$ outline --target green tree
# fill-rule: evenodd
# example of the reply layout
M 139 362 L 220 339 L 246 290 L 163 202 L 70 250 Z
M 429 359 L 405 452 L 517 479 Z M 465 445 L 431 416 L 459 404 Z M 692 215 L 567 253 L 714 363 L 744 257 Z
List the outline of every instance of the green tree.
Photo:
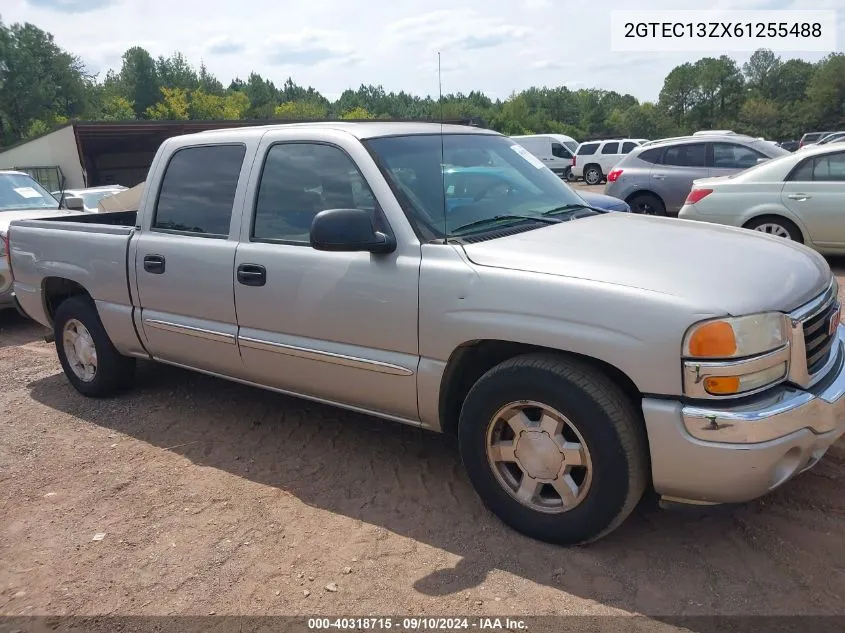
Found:
M 661 90 L 658 103 L 679 126 L 686 125 L 688 113 L 697 102 L 698 90 L 698 78 L 693 64 L 685 63 L 673 69 L 664 80 L 664 84 Z
M 49 127 L 59 120 L 90 113 L 94 91 L 92 78 L 86 74 L 84 66 L 80 60 L 56 45 L 52 35 L 29 23 L 12 25 L 7 27 L 0 22 L 0 111 L 0 137 L 7 142 L 15 142 L 29 133 L 35 120 L 41 120 Z
M 177 51 L 169 57 L 160 56 L 156 61 L 155 65 L 158 78 L 159 86 L 165 88 L 178 88 L 189 91 L 199 88 L 199 79 L 195 70 L 188 62 L 182 54 Z
M 188 94 L 186 90 L 181 88 L 160 88 L 163 96 L 162 100 L 147 108 L 144 114 L 146 118 L 154 120 L 185 120 L 189 119 L 189 105 Z
M 155 61 L 149 53 L 144 48 L 136 46 L 128 49 L 123 53 L 121 70 L 112 80 L 117 92 L 132 103 L 137 117 L 141 118 L 150 107 L 157 103 L 161 95 L 160 84 Z
M 326 119 L 328 114 L 328 108 L 321 104 L 303 100 L 301 101 L 286 101 L 275 108 L 274 113 L 274 117 L 278 119 L 289 120 L 319 120 Z
M 355 120 L 372 119 L 376 117 L 364 108 L 360 107 L 356 107 L 342 114 L 340 118 L 346 120 Z
M 135 111 L 132 103 L 124 97 L 111 95 L 104 98 L 100 115 L 101 120 L 122 121 L 131 120 L 135 118 Z
M 845 125 L 845 53 L 832 53 L 819 62 L 807 86 L 806 92 L 809 105 L 816 124 L 820 128 L 835 129 Z

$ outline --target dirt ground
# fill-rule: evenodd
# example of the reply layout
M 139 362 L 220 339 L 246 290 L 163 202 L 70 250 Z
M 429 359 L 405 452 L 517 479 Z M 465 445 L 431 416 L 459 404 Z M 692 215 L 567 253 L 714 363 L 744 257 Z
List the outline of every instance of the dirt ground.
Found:
M 662 511 L 647 499 L 619 531 L 589 547 L 561 548 L 535 542 L 508 529 L 484 509 L 471 488 L 453 446 L 440 436 L 163 366 L 141 364 L 135 391 L 114 399 L 99 401 L 80 397 L 62 376 L 53 346 L 41 341 L 42 330 L 11 312 L 0 313 L 0 615 L 183 614 L 313 615 L 424 614 L 454 615 L 563 614 L 643 614 L 657 621 L 675 615 L 720 614 L 845 615 L 845 445 L 836 445 L 816 468 L 762 500 L 738 508 L 692 513 Z M 845 259 L 833 262 L 845 287 Z

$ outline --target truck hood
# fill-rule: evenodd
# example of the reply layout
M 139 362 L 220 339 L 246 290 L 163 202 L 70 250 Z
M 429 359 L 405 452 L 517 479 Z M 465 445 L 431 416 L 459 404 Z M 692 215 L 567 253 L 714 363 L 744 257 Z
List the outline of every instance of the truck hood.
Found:
M 82 212 L 63 209 L 22 209 L 24 210 L 6 211 L 0 211 L 0 232 L 6 232 L 11 222 L 17 220 L 40 219 L 70 215 L 80 215 Z
M 506 237 L 462 245 L 470 261 L 481 266 L 568 277 L 620 285 L 682 298 L 704 312 L 713 311 L 735 315 L 771 310 L 791 311 L 823 292 L 831 278 L 830 268 L 822 256 L 803 245 L 754 231 L 677 219 L 618 213 L 609 213 L 548 226 Z

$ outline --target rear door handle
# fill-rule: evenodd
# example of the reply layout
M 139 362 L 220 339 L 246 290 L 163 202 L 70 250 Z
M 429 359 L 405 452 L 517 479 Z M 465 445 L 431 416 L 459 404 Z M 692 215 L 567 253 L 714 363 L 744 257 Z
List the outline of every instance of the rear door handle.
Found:
M 238 282 L 244 285 L 251 286 L 263 286 L 266 282 L 266 270 L 264 266 L 253 264 L 242 264 L 238 266 L 236 273 Z
M 656 179 L 661 180 L 665 179 L 665 176 L 661 174 L 652 174 L 652 178 Z
M 789 194 L 787 197 L 792 200 L 800 201 L 804 201 L 809 199 L 812 197 L 811 196 L 807 194 L 797 193 L 795 194 Z
M 143 266 L 145 271 L 154 274 L 163 274 L 165 271 L 165 257 L 158 255 L 145 255 L 143 261 Z

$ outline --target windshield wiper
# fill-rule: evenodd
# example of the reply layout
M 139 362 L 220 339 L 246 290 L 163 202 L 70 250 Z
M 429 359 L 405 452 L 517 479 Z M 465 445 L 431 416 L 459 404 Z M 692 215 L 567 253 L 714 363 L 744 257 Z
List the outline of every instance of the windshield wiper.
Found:
M 585 209 L 600 213 L 604 213 L 608 212 L 607 210 L 594 207 L 581 203 L 573 203 L 564 205 L 545 211 L 541 215 L 546 217 L 551 216 L 574 213 L 576 211 Z
M 548 217 L 527 215 L 514 215 L 506 214 L 504 215 L 499 215 L 474 221 L 457 227 L 452 231 L 452 235 L 457 235 L 458 233 L 470 228 L 474 228 L 497 223 L 509 220 L 529 220 L 547 224 L 552 224 L 559 223 L 562 221 Z

